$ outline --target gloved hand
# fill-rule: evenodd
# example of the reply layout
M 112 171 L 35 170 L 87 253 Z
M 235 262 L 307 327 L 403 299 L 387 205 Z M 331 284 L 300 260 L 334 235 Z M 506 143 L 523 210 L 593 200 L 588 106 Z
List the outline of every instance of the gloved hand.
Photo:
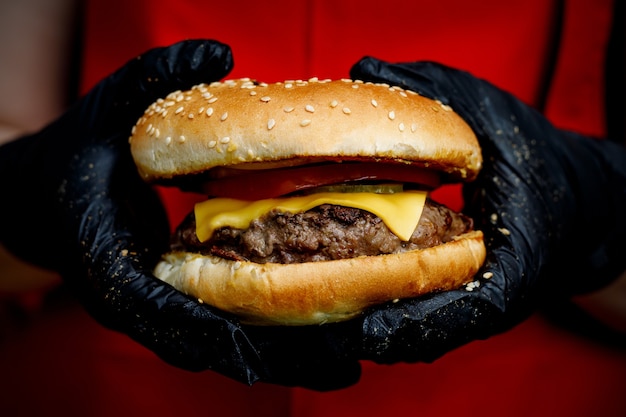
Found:
M 540 305 L 559 301 L 572 295 L 601 287 L 626 269 L 626 150 L 608 141 L 599 141 L 554 128 L 544 117 L 509 94 L 469 74 L 432 63 L 411 63 L 391 64 L 365 57 L 351 69 L 351 78 L 400 86 L 449 105 L 474 129 L 483 151 L 484 167 L 476 182 L 464 187 L 465 212 L 476 219 L 477 227 L 484 231 L 488 253 L 486 264 L 476 277 L 477 287 L 456 290 L 402 302 L 368 312 L 362 323 L 362 344 L 359 356 L 379 362 L 414 361 L 431 361 L 460 345 L 507 330 L 525 319 Z
M 173 365 L 190 370 L 210 369 L 249 384 L 259 380 L 288 385 L 300 385 L 318 389 L 338 388 L 356 382 L 360 372 L 358 361 L 345 361 L 333 339 L 318 329 L 310 332 L 294 329 L 264 333 L 243 328 L 236 320 L 189 298 L 153 277 L 150 272 L 160 254 L 168 248 L 169 229 L 164 211 L 155 193 L 139 178 L 130 154 L 128 140 L 132 127 L 148 105 L 172 91 L 220 79 L 230 72 L 233 63 L 230 48 L 215 41 L 187 41 L 165 48 L 154 49 L 135 59 L 101 82 L 56 121 L 37 134 L 19 139 L 0 148 L 0 183 L 5 201 L 0 206 L 0 238 L 6 247 L 29 262 L 58 271 L 88 311 L 102 324 L 127 334 Z

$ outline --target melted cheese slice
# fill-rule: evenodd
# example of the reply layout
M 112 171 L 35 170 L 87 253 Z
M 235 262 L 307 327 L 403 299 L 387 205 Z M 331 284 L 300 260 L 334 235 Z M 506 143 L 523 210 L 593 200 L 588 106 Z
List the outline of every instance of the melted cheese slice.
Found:
M 215 198 L 196 204 L 194 211 L 196 222 L 196 232 L 198 239 L 202 242 L 208 240 L 216 229 L 227 226 L 239 229 L 247 229 L 252 221 L 273 210 L 282 212 L 297 213 L 303 212 L 324 204 L 330 204 L 361 209 L 374 214 L 381 218 L 388 228 L 403 241 L 408 241 L 417 225 L 425 204 L 427 193 L 422 191 L 407 191 L 392 194 L 356 193 L 321 193 L 298 197 L 269 199 L 254 201 L 248 201 L 226 198 Z

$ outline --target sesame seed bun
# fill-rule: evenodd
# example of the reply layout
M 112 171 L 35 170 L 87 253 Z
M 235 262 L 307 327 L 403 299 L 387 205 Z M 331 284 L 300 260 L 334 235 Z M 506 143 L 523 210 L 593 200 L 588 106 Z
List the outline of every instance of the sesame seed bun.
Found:
M 401 88 L 350 80 L 324 81 L 315 79 L 268 84 L 243 79 L 195 86 L 191 90 L 174 92 L 151 105 L 135 126 L 130 141 L 131 151 L 141 176 L 148 182 L 175 182 L 180 177 L 192 177 L 217 167 L 230 167 L 265 170 L 330 162 L 381 162 L 429 171 L 434 170 L 443 182 L 470 181 L 476 177 L 482 165 L 481 151 L 473 131 L 450 107 Z M 437 246 L 399 253 L 334 260 L 283 264 L 250 262 L 177 249 L 165 255 L 154 271 L 156 276 L 196 299 L 239 316 L 243 322 L 259 325 L 306 325 L 347 320 L 371 306 L 390 301 L 458 287 L 472 280 L 484 261 L 486 254 L 482 232 L 471 230 Z
M 173 93 L 151 105 L 136 125 L 130 140 L 132 154 L 143 178 L 151 181 L 204 172 L 212 167 L 250 164 L 262 167 L 328 160 L 384 159 L 423 166 L 442 171 L 453 179 L 474 179 L 482 164 L 480 148 L 471 129 L 450 107 L 398 87 L 348 80 L 326 81 L 288 81 L 274 84 L 254 83 L 246 79 L 195 86 L 189 91 Z

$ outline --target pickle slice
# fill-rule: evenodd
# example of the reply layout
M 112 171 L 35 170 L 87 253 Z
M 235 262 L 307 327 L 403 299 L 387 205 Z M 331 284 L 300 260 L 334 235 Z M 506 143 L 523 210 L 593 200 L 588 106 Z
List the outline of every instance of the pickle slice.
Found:
M 387 194 L 391 194 L 403 192 L 404 190 L 403 184 L 388 184 L 383 183 L 379 184 L 337 184 L 322 186 L 310 189 L 302 193 L 308 195 L 308 194 L 329 192 L 344 193 L 366 193 Z

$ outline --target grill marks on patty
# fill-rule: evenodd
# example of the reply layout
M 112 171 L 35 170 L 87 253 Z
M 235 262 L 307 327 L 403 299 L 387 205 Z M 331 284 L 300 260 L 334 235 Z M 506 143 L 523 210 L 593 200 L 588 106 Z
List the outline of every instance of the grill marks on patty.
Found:
M 359 209 L 332 205 L 322 205 L 303 213 L 284 213 L 273 211 L 252 222 L 247 230 L 227 228 L 218 229 L 207 242 L 199 242 L 195 233 L 195 219 L 192 212 L 173 234 L 172 250 L 209 254 L 232 260 L 249 261 L 260 263 L 297 263 L 332 260 L 403 252 L 431 247 L 450 241 L 456 236 L 472 230 L 473 225 L 471 219 L 431 200 L 427 201 L 418 224 L 409 242 L 404 242 L 391 232 L 380 218 L 373 214 Z

